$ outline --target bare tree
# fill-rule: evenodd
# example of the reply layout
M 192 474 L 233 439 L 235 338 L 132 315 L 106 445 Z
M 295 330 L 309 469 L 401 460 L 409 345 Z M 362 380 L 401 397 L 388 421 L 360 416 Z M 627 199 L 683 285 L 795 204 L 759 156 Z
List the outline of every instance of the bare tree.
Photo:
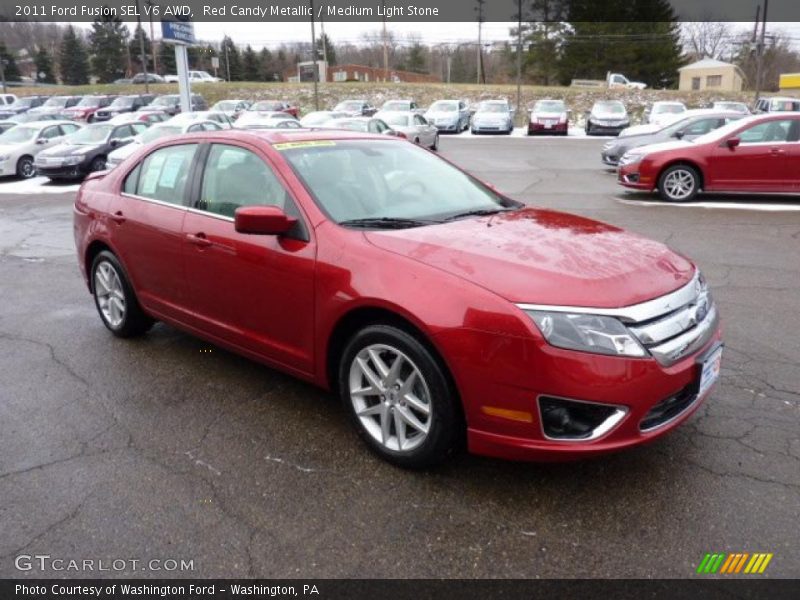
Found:
M 697 21 L 682 23 L 682 41 L 688 57 L 694 61 L 709 58 L 721 59 L 730 56 L 732 52 L 733 31 L 729 23 L 709 21 Z

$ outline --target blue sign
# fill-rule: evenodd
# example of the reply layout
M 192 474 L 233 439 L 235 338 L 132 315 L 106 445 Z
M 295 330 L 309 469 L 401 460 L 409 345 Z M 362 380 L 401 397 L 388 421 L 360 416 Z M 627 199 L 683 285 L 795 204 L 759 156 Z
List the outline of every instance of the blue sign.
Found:
M 162 40 L 167 43 L 190 45 L 195 44 L 195 37 L 193 23 L 188 21 L 165 21 L 161 21 L 162 31 Z

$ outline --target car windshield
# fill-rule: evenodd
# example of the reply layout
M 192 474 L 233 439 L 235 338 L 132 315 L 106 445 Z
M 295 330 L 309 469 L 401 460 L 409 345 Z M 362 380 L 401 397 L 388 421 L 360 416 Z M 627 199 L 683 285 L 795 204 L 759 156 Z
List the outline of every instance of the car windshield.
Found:
M 388 101 L 383 104 L 382 109 L 385 111 L 394 111 L 409 110 L 411 102 L 406 101 Z
M 508 105 L 504 103 L 481 103 L 478 108 L 478 112 L 482 112 L 501 113 L 508 112 Z
M 141 143 L 146 144 L 163 137 L 174 135 L 182 134 L 182 128 L 179 126 L 163 125 L 165 126 L 158 126 L 149 128 L 137 136 L 137 141 Z
M 76 107 L 99 107 L 100 105 L 101 98 L 93 97 L 84 97 L 77 103 Z
M 381 115 L 384 122 L 390 125 L 397 126 L 408 126 L 410 123 L 410 116 L 406 114 L 387 114 L 385 115 Z
M 534 109 L 535 112 L 564 112 L 564 104 L 562 101 L 546 100 L 542 100 L 544 101 L 539 101 L 535 104 Z
M 62 107 L 66 106 L 69 98 L 67 97 L 52 97 L 46 101 L 43 105 L 45 107 Z
M 455 102 L 441 101 L 437 101 L 431 105 L 429 110 L 433 112 L 454 112 L 458 110 L 458 104 Z
M 24 143 L 33 140 L 36 136 L 39 130 L 35 128 L 22 126 L 16 126 L 2 134 L 0 134 L 0 144 L 11 144 Z
M 11 106 L 13 108 L 26 108 L 32 106 L 33 100 L 32 98 L 20 98 L 15 101 Z
M 175 95 L 168 95 L 155 98 L 150 104 L 149 106 L 157 107 L 158 106 L 171 106 L 179 101 L 179 96 Z
M 607 113 L 614 114 L 625 114 L 625 108 L 623 104 L 619 102 L 598 102 L 594 105 L 593 112 Z
M 103 124 L 90 125 L 81 129 L 69 137 L 70 144 L 85 145 L 97 144 L 105 142 L 107 138 L 110 134 L 114 127 L 113 125 Z
M 127 97 L 118 97 L 111 103 L 110 107 L 121 107 L 123 108 L 132 106 L 134 101 L 133 98 Z
M 325 123 L 331 120 L 332 118 L 331 114 L 326 112 L 314 112 L 306 115 L 301 121 L 304 125 L 317 125 Z
M 800 100 L 777 100 L 773 99 L 770 103 L 770 111 L 775 112 L 787 112 L 800 111 Z
M 464 213 L 483 212 L 497 212 L 521 205 L 501 196 L 447 162 L 413 144 L 371 140 L 325 140 L 304 144 L 276 144 L 275 148 L 283 154 L 321 207 L 337 223 L 361 220 L 378 220 L 366 222 L 358 226 L 391 227 L 388 221 L 399 220 L 407 226 L 421 225 L 444 220 Z
M 746 112 L 748 110 L 744 104 L 733 102 L 715 102 L 713 106 L 716 109 L 726 111 Z
M 238 103 L 231 101 L 220 101 L 215 104 L 212 108 L 212 110 L 225 111 L 232 111 L 236 110 Z
M 335 110 L 342 110 L 347 111 L 362 110 L 363 103 L 359 101 L 346 101 L 339 104 L 335 107 Z
M 671 105 L 658 105 L 654 106 L 653 110 L 654 114 L 676 114 L 681 113 L 686 111 L 685 106 L 681 105 Z

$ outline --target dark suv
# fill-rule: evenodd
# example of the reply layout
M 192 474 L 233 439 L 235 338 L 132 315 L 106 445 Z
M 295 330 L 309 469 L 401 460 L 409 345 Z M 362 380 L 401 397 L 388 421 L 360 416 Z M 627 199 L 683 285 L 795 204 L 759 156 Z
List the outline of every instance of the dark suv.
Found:
M 100 122 L 109 120 L 115 116 L 123 113 L 134 112 L 145 106 L 149 105 L 156 97 L 154 94 L 143 94 L 139 95 L 127 95 L 118 97 L 107 107 L 96 111 L 94 115 L 94 120 Z

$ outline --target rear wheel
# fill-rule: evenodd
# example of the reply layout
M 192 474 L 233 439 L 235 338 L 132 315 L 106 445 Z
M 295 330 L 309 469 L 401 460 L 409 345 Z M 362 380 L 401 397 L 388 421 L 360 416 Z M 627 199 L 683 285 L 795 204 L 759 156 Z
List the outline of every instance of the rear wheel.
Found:
M 436 134 L 434 138 L 433 144 L 431 145 L 431 149 L 434 151 L 438 151 L 439 145 L 439 134 Z
M 661 197 L 665 200 L 671 202 L 684 202 L 692 200 L 697 195 L 700 185 L 700 178 L 696 169 L 688 165 L 673 165 L 665 170 L 661 175 L 659 179 L 658 186 Z
M 91 273 L 92 290 L 98 312 L 104 324 L 114 335 L 124 338 L 142 335 L 150 329 L 154 322 L 141 308 L 124 270 L 115 255 L 108 251 L 102 251 L 95 258 L 92 264 Z
M 21 178 L 28 179 L 34 177 L 36 173 L 35 168 L 33 162 L 33 158 L 29 156 L 24 156 L 19 159 L 17 165 L 16 172 L 17 176 Z
M 342 355 L 339 368 L 339 392 L 349 416 L 359 434 L 371 450 L 384 459 L 399 466 L 410 468 L 423 468 L 440 462 L 456 449 L 464 428 L 458 405 L 457 396 L 437 360 L 419 340 L 402 329 L 388 325 L 372 325 L 358 332 L 347 345 Z

